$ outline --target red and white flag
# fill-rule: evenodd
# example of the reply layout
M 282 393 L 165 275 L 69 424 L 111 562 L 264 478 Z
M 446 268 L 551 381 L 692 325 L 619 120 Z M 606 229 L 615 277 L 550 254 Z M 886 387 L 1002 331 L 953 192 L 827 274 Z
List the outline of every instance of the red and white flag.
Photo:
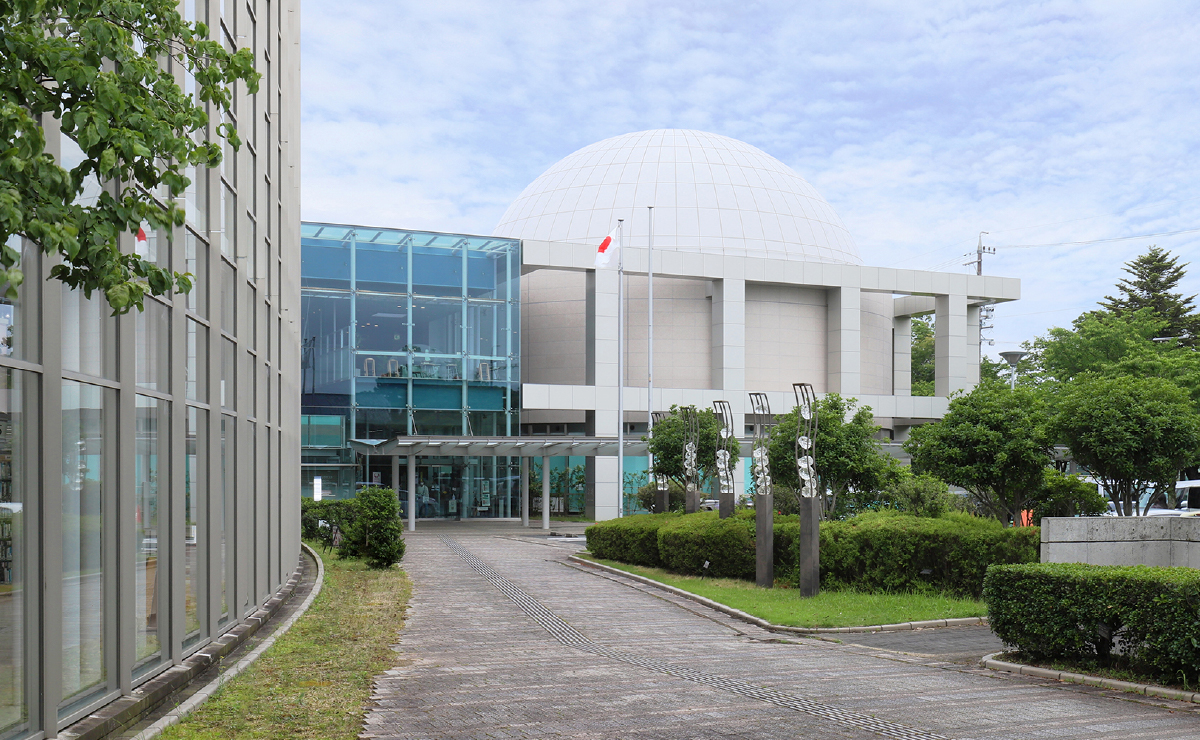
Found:
M 608 267 L 612 258 L 617 256 L 620 248 L 619 230 L 614 230 L 602 241 L 598 247 L 595 262 L 596 268 L 603 268 Z
M 137 231 L 136 238 L 137 245 L 140 249 L 148 243 L 148 239 L 145 231 L 143 227 L 139 226 L 138 233 Z

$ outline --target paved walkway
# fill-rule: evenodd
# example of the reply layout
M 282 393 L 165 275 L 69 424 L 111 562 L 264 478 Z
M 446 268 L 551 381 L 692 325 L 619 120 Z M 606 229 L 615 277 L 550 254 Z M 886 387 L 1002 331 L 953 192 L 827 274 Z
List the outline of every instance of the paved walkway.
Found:
M 785 639 L 690 602 L 615 576 L 598 575 L 567 564 L 566 557 L 580 547 L 579 543 L 514 528 L 466 526 L 427 528 L 409 536 L 405 565 L 415 584 L 411 613 L 397 645 L 397 667 L 376 678 L 376 705 L 367 718 L 363 737 L 412 738 L 894 738 L 901 740 L 1012 738 L 1200 738 L 1200 711 L 1192 705 L 985 671 L 961 657 L 984 645 L 981 634 L 952 631 L 941 648 L 931 633 L 920 632 L 923 650 L 905 650 L 871 641 L 881 635 L 858 636 L 859 645 L 808 639 Z

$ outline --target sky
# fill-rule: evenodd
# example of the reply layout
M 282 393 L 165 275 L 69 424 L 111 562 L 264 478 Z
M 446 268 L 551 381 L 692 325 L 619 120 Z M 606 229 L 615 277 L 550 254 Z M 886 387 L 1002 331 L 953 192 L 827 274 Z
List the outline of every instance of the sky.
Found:
M 780 159 L 812 184 L 844 220 L 866 264 L 967 273 L 979 236 L 997 251 L 984 257 L 984 273 L 1021 278 L 1023 299 L 996 307 L 989 354 L 1011 349 L 1055 326 L 1065 326 L 1113 290 L 1125 263 L 1155 244 L 1195 264 L 1181 288 L 1190 296 L 1200 287 L 1200 2 L 875 2 L 837 3 L 679 2 L 495 2 L 384 0 L 302 1 L 302 218 L 313 220 L 489 235 L 512 200 L 545 169 L 582 146 L 616 135 L 653 128 L 695 128 L 741 139 Z

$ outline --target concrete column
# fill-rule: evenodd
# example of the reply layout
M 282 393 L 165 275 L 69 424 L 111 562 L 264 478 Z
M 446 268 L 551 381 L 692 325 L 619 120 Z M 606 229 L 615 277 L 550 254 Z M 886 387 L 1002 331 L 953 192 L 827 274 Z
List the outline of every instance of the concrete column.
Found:
M 911 351 L 912 319 L 908 316 L 894 317 L 893 326 L 893 396 L 910 396 L 912 379 L 911 368 Z
M 856 286 L 827 289 L 827 390 L 847 396 L 855 396 L 861 393 L 861 292 Z
M 549 530 L 550 526 L 550 458 L 544 455 L 542 458 L 542 530 Z
M 724 390 L 729 397 L 738 398 L 745 389 L 745 297 L 746 289 L 744 280 L 728 279 L 713 280 L 711 331 L 711 376 L 714 389 Z
M 966 370 L 967 388 L 972 388 L 980 382 L 980 357 L 981 343 L 980 328 L 981 320 L 980 315 L 981 305 L 968 305 L 967 310 L 967 320 L 966 339 L 967 343 L 966 362 Z
M 589 433 L 594 436 L 615 438 L 618 432 L 617 395 L 617 363 L 618 275 L 614 269 L 592 270 L 587 273 L 586 320 L 587 383 L 596 386 L 596 410 L 588 414 Z M 599 521 L 615 518 L 618 513 L 621 481 L 615 456 L 593 458 L 587 466 L 586 515 Z
M 954 392 L 968 387 L 968 354 L 967 305 L 965 295 L 940 295 L 935 297 L 936 318 L 935 323 L 935 395 L 945 397 Z
M 521 456 L 520 461 L 521 510 L 522 526 L 529 527 L 530 502 L 529 458 Z
M 408 531 L 415 531 L 417 514 L 416 483 L 417 478 L 416 471 L 416 455 L 408 455 L 406 460 L 407 468 L 408 525 Z
M 399 463 L 400 455 L 391 455 L 391 485 L 395 498 L 399 504 L 399 497 L 401 489 L 400 482 Z

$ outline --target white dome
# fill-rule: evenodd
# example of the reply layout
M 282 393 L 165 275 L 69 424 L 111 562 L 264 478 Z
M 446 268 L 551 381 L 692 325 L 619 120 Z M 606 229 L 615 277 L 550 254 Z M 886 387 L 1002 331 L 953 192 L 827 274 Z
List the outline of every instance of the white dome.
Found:
M 626 244 L 646 246 L 647 206 L 654 205 L 655 247 L 712 253 L 752 252 L 801 261 L 862 263 L 852 239 L 839 217 L 811 185 L 784 164 L 750 144 L 715 134 L 692 130 L 662 129 L 620 135 L 585 147 L 557 162 L 528 186 L 509 207 L 494 232 L 496 236 L 554 241 L 581 242 L 598 241 L 615 228 L 618 218 L 625 218 Z

